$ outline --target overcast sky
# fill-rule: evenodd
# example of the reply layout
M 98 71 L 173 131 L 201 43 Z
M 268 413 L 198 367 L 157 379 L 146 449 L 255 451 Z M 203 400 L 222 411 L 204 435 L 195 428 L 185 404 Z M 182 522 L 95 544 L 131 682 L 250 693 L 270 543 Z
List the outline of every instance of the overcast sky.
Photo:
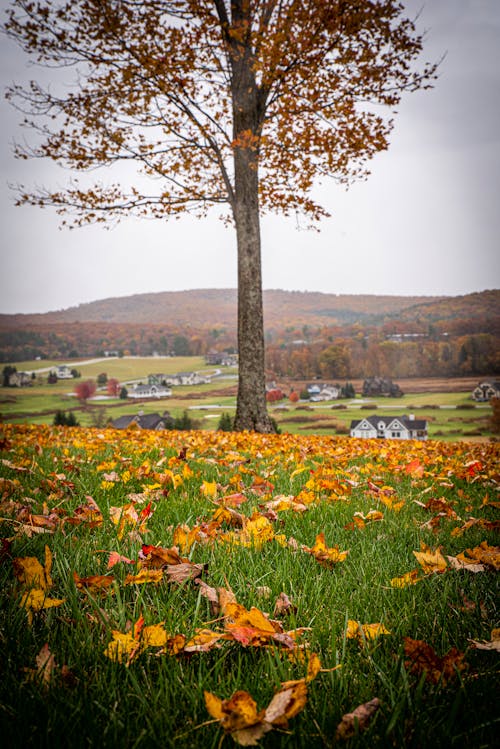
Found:
M 418 28 L 427 33 L 423 59 L 435 62 L 446 52 L 434 90 L 408 95 L 401 104 L 389 150 L 373 159 L 370 178 L 346 191 L 332 182 L 324 185 L 317 194 L 333 217 L 321 222 L 320 233 L 297 229 L 295 220 L 272 217 L 263 219 L 263 287 L 327 292 L 409 295 L 455 295 L 500 287 L 500 0 L 417 0 L 405 1 L 410 16 L 422 7 Z M 1 98 L 0 174 L 1 252 L 0 313 L 46 312 L 94 300 L 137 293 L 201 288 L 236 288 L 235 234 L 215 217 L 202 220 L 187 218 L 171 222 L 127 220 L 111 231 L 98 227 L 61 231 L 55 211 L 30 207 L 16 208 L 7 182 L 54 184 L 54 168 L 41 162 L 17 162 L 12 155 L 11 141 L 19 137 L 18 114 Z M 35 75 L 27 70 L 24 56 L 10 40 L 0 37 L 0 86 Z M 0 0 L 2 21 L 8 1 Z

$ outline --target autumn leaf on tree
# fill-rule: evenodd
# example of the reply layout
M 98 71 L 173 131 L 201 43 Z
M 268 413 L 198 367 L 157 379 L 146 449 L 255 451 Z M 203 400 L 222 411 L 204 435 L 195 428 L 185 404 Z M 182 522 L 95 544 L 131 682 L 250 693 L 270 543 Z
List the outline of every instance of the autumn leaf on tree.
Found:
M 452 648 L 442 657 L 438 656 L 432 646 L 424 641 L 404 637 L 404 652 L 406 657 L 405 666 L 409 672 L 418 676 L 424 674 L 427 681 L 434 684 L 440 683 L 444 686 L 451 680 L 455 679 L 458 672 L 465 670 L 467 666 L 464 653 L 460 652 L 456 648 Z

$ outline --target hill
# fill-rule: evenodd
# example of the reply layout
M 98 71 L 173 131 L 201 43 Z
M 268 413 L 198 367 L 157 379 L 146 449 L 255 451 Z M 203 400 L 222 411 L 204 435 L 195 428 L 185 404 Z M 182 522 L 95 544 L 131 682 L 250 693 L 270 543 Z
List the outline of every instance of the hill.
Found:
M 235 289 L 202 289 L 196 290 L 153 293 L 106 299 L 80 305 L 63 310 L 39 314 L 0 315 L 0 327 L 26 327 L 34 325 L 55 325 L 63 323 L 90 322 L 152 324 L 168 324 L 178 327 L 186 326 L 203 328 L 209 325 L 236 326 L 237 293 Z M 446 303 L 447 297 L 354 295 L 341 295 L 312 292 L 265 290 L 264 303 L 266 324 L 274 327 L 302 324 L 316 325 L 336 323 L 371 322 L 409 310 L 417 305 Z
M 267 290 L 264 294 L 267 363 L 274 374 L 307 379 L 314 377 L 332 378 L 361 377 L 376 374 L 393 377 L 465 376 L 499 372 L 500 364 L 500 289 L 453 297 L 419 297 L 327 294 L 316 292 Z M 212 350 L 236 350 L 237 291 L 233 289 L 204 289 L 200 290 L 146 294 L 97 301 L 64 310 L 35 315 L 0 315 L 0 362 L 24 361 L 37 358 L 70 359 L 100 355 L 109 350 L 142 356 L 154 353 L 201 356 Z

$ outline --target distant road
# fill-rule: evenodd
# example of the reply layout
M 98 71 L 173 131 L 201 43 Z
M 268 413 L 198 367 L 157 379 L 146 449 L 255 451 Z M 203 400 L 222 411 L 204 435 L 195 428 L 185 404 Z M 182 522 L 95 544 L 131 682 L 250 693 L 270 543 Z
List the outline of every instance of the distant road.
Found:
M 79 366 L 84 365 L 98 363 L 104 361 L 108 361 L 111 359 L 115 359 L 118 357 L 103 357 L 81 361 L 75 361 L 74 364 Z M 30 375 L 32 372 L 39 373 L 49 372 L 54 369 L 55 369 L 55 365 L 48 367 L 37 368 L 33 370 L 26 370 Z M 134 358 L 132 357 L 122 357 L 125 358 Z M 152 358 L 159 358 L 157 357 L 149 357 Z M 143 358 L 148 358 L 146 357 L 140 357 Z

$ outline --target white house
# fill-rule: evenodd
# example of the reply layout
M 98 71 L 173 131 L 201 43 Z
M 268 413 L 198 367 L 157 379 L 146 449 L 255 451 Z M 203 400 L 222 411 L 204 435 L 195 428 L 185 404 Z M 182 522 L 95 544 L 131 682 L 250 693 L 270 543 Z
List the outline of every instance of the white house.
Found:
M 201 375 L 196 372 L 180 372 L 182 373 L 170 374 L 150 374 L 148 377 L 148 381 L 150 385 L 179 386 L 209 384 L 211 380 L 209 376 Z
M 350 436 L 358 438 L 372 438 L 395 439 L 403 440 L 414 439 L 424 440 L 427 439 L 427 420 L 415 419 L 413 413 L 408 416 L 387 417 L 376 415 L 352 421 L 350 427 Z
M 30 373 L 22 371 L 18 372 L 17 371 L 9 375 L 9 387 L 23 387 L 31 385 L 33 381 Z
M 151 385 L 136 385 L 133 389 L 128 391 L 128 398 L 164 398 L 169 397 L 173 394 L 171 389 L 161 385 Z
M 325 385 L 321 387 L 320 392 L 311 396 L 310 400 L 315 402 L 320 401 L 326 401 L 335 400 L 340 397 L 340 389 L 333 385 Z
M 58 380 L 63 379 L 74 379 L 70 368 L 68 365 L 59 365 L 56 369 L 50 370 L 56 374 Z

